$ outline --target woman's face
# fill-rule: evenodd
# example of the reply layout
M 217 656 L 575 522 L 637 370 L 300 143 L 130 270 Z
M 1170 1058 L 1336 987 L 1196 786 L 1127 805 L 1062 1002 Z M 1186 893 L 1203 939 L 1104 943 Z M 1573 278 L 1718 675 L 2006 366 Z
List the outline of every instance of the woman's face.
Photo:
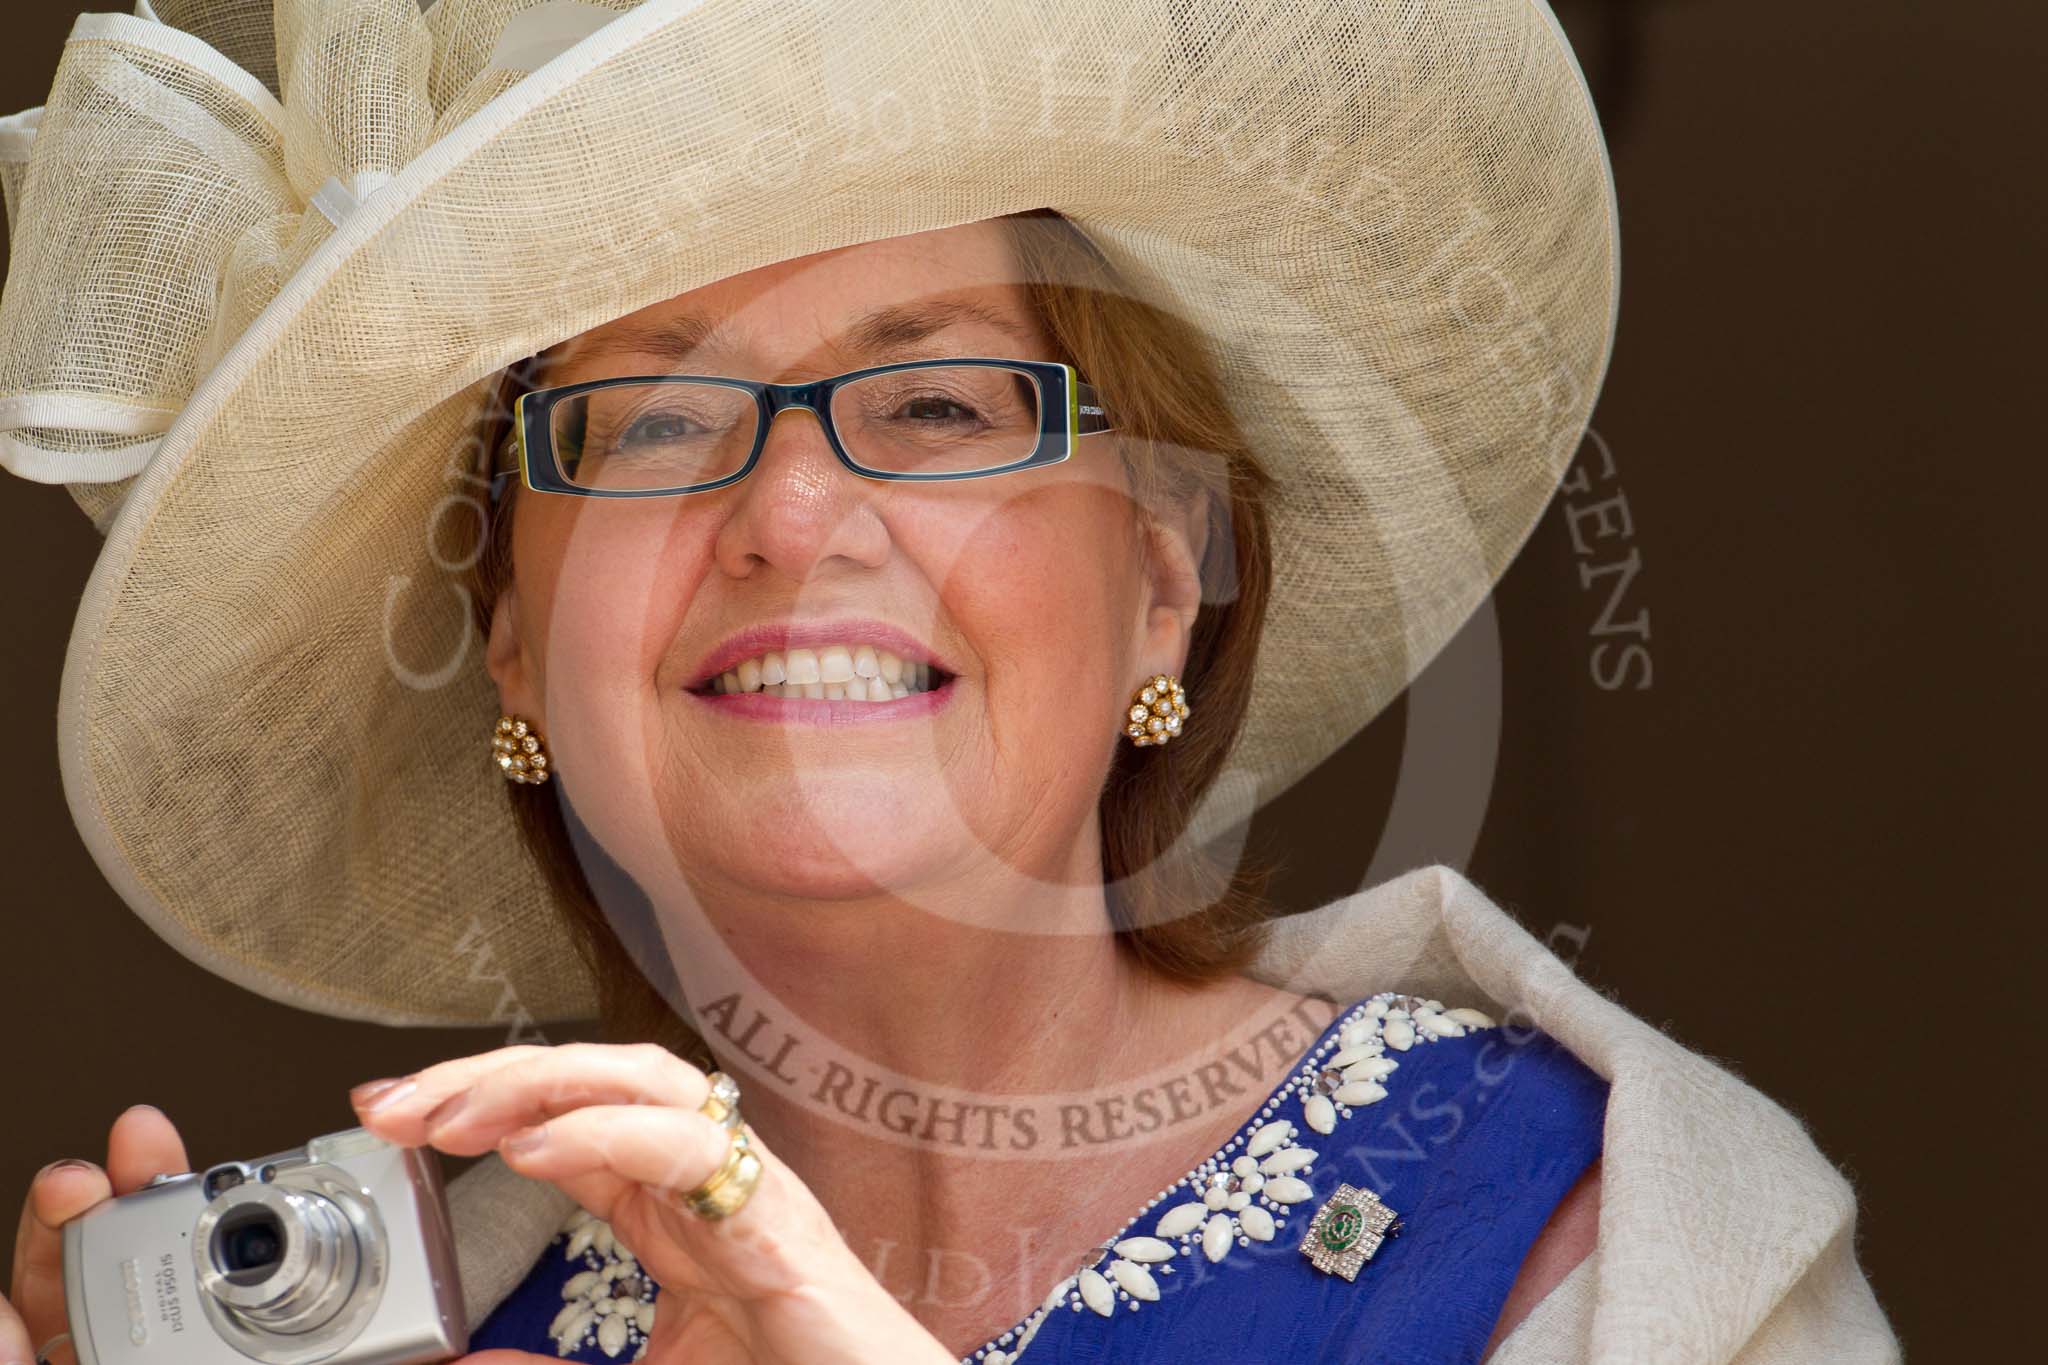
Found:
M 1153 671 L 1179 671 L 1198 598 L 1185 528 L 1145 548 L 1112 434 L 1082 437 L 1068 461 L 1004 476 L 924 484 L 869 481 L 837 463 L 813 414 L 795 409 L 777 416 L 756 469 L 736 485 L 672 498 L 608 500 L 519 492 L 513 539 L 514 578 L 495 615 L 488 660 L 508 711 L 538 718 L 577 814 L 638 879 L 686 872 L 699 894 L 736 889 L 808 899 L 911 893 L 1004 866 L 1067 882 L 1099 873 L 1094 811 L 1132 687 Z M 904 359 L 967 356 L 1055 359 L 1020 284 L 1006 236 L 986 221 L 825 252 L 716 281 L 565 342 L 548 382 L 685 371 L 791 382 Z M 864 648 L 931 665 L 934 690 L 882 701 L 723 694 L 705 684 L 714 663 L 752 680 L 771 650 L 792 675 L 802 666 L 778 637 L 794 629 L 829 677 L 837 645 L 865 672 Z M 685 354 L 653 339 L 687 320 L 717 325 Z

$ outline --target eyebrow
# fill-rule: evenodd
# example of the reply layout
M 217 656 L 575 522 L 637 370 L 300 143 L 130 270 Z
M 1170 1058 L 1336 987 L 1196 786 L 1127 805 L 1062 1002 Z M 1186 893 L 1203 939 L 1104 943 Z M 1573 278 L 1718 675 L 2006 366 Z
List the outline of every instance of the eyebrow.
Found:
M 839 334 L 842 346 L 864 355 L 909 346 L 948 326 L 964 322 L 980 322 L 1026 344 L 1033 340 L 1030 329 L 1011 314 L 974 301 L 957 299 L 878 307 L 860 316 Z M 620 322 L 567 349 L 576 360 L 621 353 L 648 354 L 680 359 L 707 345 L 735 340 L 738 332 L 732 312 L 712 317 L 695 314 L 674 314 L 652 322 Z

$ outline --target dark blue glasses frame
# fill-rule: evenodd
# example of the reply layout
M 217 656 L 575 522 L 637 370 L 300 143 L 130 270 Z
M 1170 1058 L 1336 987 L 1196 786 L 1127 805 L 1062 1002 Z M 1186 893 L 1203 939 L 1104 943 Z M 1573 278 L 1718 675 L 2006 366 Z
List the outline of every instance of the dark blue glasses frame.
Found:
M 816 416 L 837 459 L 853 473 L 871 479 L 906 482 L 946 481 L 1006 474 L 1067 460 L 1078 437 L 1113 430 L 1095 389 L 1064 362 L 976 357 L 917 360 L 865 368 L 803 384 L 779 384 L 712 375 L 657 375 L 613 377 L 532 390 L 519 394 L 511 420 L 518 447 L 517 468 L 494 470 L 489 485 L 494 505 L 507 481 L 517 472 L 531 491 L 587 497 L 666 497 L 708 491 L 734 483 L 748 475 L 760 460 L 774 416 L 788 408 L 808 409 Z M 1036 444 L 1028 456 L 1011 463 L 973 471 L 912 473 L 872 469 L 856 461 L 843 445 L 831 415 L 831 397 L 840 386 L 870 376 L 904 370 L 964 365 L 999 367 L 1028 373 L 1037 383 L 1041 427 Z M 751 450 L 738 471 L 705 483 L 653 489 L 598 489 L 574 485 L 561 474 L 552 449 L 552 410 L 559 401 L 619 384 L 684 383 L 721 385 L 752 394 L 759 414 Z

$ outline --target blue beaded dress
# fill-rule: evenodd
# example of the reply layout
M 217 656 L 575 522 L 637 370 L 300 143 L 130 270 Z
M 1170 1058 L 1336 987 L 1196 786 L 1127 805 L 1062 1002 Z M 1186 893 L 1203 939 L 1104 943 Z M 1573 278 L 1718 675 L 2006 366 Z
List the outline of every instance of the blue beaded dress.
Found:
M 1343 1009 L 1225 1145 L 1119 1226 L 1105 1226 L 1101 1253 L 1067 1275 L 1035 1310 L 962 1357 L 979 1365 L 1054 1362 L 1185 1362 L 1189 1365 L 1255 1365 L 1262 1362 L 1385 1362 L 1401 1365 L 1457 1365 L 1478 1360 L 1526 1254 L 1560 1199 L 1600 1153 L 1608 1084 L 1553 1039 L 1528 1027 L 1503 1027 L 1477 1012 L 1389 991 Z M 659 1287 L 612 1241 L 609 1228 L 579 1211 L 547 1247 L 523 1282 L 471 1332 L 471 1350 L 508 1347 L 602 1365 L 636 1358 L 643 1350 Z M 1374 1233 L 1391 1216 L 1390 1236 Z

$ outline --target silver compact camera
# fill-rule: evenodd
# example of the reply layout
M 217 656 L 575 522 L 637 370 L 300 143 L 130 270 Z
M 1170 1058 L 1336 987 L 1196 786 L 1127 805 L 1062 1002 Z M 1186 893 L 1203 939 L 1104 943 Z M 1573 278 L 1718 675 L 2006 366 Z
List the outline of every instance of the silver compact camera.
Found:
M 437 1155 L 429 1148 L 401 1148 L 359 1127 L 315 1138 L 300 1148 L 253 1160 L 219 1163 L 200 1173 L 161 1175 L 133 1193 L 101 1202 L 63 1227 L 63 1269 L 71 1339 L 80 1365 L 203 1365 L 245 1358 L 273 1365 L 399 1365 L 442 1360 L 466 1352 L 468 1330 Z

